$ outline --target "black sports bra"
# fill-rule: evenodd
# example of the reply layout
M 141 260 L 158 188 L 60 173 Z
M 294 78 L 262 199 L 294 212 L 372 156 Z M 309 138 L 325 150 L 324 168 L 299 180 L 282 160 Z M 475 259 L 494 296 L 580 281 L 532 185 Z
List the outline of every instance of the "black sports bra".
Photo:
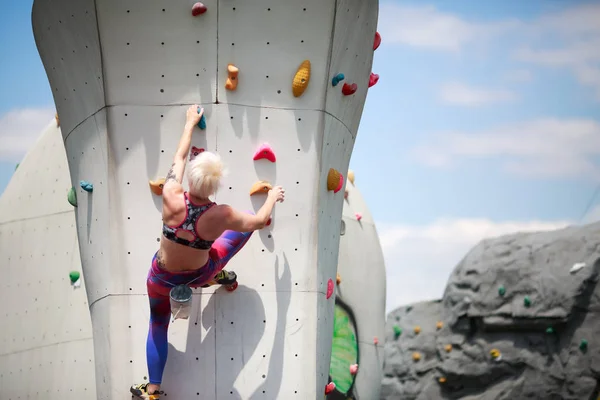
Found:
M 187 192 L 184 192 L 184 196 L 186 204 L 186 216 L 183 222 L 177 226 L 169 226 L 163 223 L 163 233 L 164 237 L 173 242 L 194 248 L 206 250 L 210 249 L 214 241 L 203 240 L 197 233 L 195 228 L 198 218 L 215 204 L 214 202 L 199 206 L 194 204 L 189 198 Z M 181 230 L 190 233 L 195 237 L 192 241 L 177 236 L 177 233 Z

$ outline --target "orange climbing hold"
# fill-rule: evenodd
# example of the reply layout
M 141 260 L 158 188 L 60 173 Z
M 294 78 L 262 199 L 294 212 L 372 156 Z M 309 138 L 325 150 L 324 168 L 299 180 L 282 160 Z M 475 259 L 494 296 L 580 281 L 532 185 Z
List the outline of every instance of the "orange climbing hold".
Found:
M 355 93 L 357 89 L 357 84 L 355 83 L 350 84 L 346 83 L 345 82 L 342 88 L 342 93 L 347 96 Z
M 261 145 L 254 155 L 253 160 L 266 159 L 272 162 L 276 162 L 276 158 L 274 153 L 271 147 L 266 143 L 262 144 L 264 145 Z
M 293 79 L 292 86 L 293 96 L 297 97 L 301 96 L 307 88 L 310 78 L 311 70 L 311 64 L 309 60 L 304 60 L 299 67 Z
M 261 193 L 266 193 L 270 190 L 272 189 L 272 185 L 269 182 L 265 181 L 257 181 L 252 187 L 250 191 L 250 196 L 252 196 Z
M 374 41 L 373 50 L 375 50 L 380 46 L 381 42 L 381 36 L 378 31 L 377 33 L 376 31 Z
M 421 354 L 418 352 L 413 352 L 412 357 L 413 361 L 417 362 L 418 361 L 421 359 Z
M 239 68 L 232 64 L 228 64 L 227 70 L 228 74 L 228 78 L 225 85 L 225 88 L 232 91 L 236 90 L 238 83 L 238 78 Z
M 342 280 L 341 281 L 341 276 L 338 272 L 336 275 L 336 283 L 339 285 L 340 284 Z
M 59 117 L 57 113 L 55 113 L 55 118 L 57 126 L 58 127 L 60 126 L 60 122 Z
M 349 181 L 354 185 L 354 183 L 355 175 L 353 170 L 348 170 L 347 176 Z
M 444 347 L 445 351 L 448 352 L 448 353 L 452 351 L 453 347 L 451 344 L 446 344 Z
M 332 168 L 330 168 L 327 179 L 327 186 L 328 190 L 331 190 L 335 192 L 333 193 L 337 193 L 343 186 L 344 179 L 342 174 L 338 171 Z
M 202 3 L 200 2 L 198 2 L 194 4 L 192 8 L 192 14 L 193 16 L 197 16 L 201 14 L 203 14 L 207 11 L 207 7 Z
M 150 180 L 149 182 L 150 188 L 153 193 L 158 196 L 162 195 L 164 183 L 165 183 L 165 178 L 161 178 L 155 181 Z
M 325 388 L 325 393 L 326 395 L 331 393 L 336 387 L 335 383 L 333 382 L 331 382 L 327 384 Z
M 421 331 L 421 330 L 420 326 L 415 326 L 414 331 L 415 334 L 419 334 Z
M 443 384 L 447 381 L 445 377 L 439 377 L 438 380 L 439 383 Z
M 443 328 L 443 322 L 439 321 L 436 323 L 436 327 L 438 330 Z
M 377 83 L 379 79 L 379 75 L 371 72 L 369 79 L 369 82 L 368 87 L 372 87 L 373 86 Z

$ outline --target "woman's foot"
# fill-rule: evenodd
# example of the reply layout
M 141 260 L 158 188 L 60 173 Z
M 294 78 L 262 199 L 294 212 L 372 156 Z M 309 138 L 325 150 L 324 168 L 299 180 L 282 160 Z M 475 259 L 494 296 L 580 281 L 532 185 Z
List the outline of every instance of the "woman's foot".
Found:
M 163 394 L 163 392 L 159 391 L 159 386 L 148 383 L 143 383 L 145 384 L 133 385 L 131 386 L 130 391 L 133 395 L 141 399 L 148 400 L 156 400 L 160 399 L 160 394 Z

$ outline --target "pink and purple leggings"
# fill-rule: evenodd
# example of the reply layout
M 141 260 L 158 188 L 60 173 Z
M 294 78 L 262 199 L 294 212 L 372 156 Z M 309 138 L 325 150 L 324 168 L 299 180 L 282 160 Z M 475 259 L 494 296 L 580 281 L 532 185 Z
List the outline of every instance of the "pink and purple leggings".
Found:
M 147 277 L 147 289 L 150 305 L 150 321 L 146 347 L 149 382 L 153 384 L 160 384 L 167 359 L 168 349 L 167 335 L 171 314 L 169 293 L 172 287 L 193 281 L 189 286 L 193 288 L 199 287 L 209 282 L 217 273 L 221 271 L 233 256 L 247 243 L 253 232 L 244 233 L 233 231 L 225 231 L 213 244 L 209 252 L 209 260 L 205 266 L 196 271 L 172 273 L 161 269 L 156 258 L 156 253 L 152 260 L 152 265 Z

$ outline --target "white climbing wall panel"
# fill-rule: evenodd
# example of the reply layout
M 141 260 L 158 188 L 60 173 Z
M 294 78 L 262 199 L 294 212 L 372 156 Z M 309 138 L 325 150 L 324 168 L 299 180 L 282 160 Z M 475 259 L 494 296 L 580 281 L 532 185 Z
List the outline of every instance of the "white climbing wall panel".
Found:
M 68 167 L 60 129 L 53 119 L 21 163 L 0 199 L 0 270 L 3 277 L 0 287 L 0 315 L 2 322 L 0 333 L 0 398 L 8 400 L 25 399 L 72 399 L 93 398 L 96 392 L 95 367 L 90 316 L 84 283 L 78 288 L 71 286 L 69 271 L 82 271 L 73 209 L 66 200 L 67 191 L 70 186 Z
M 190 1 L 35 0 L 33 10 L 34 33 L 60 116 L 72 183 L 77 193 L 76 224 L 93 328 L 98 400 L 127 397 L 129 386 L 147 377 L 145 347 L 149 310 L 144 281 L 161 231 L 160 200 L 149 191 L 148 181 L 166 175 L 183 126 L 186 106 L 198 102 L 206 108 L 207 130 L 195 130 L 192 145 L 221 153 L 230 172 L 215 200 L 242 209 L 257 210 L 262 200 L 247 196 L 254 181 L 264 179 L 286 187 L 286 202 L 277 206 L 272 225 L 256 234 L 228 266 L 239 274 L 240 286 L 233 294 L 216 288 L 196 291 L 193 318 L 173 323 L 169 331 L 170 350 L 162 388 L 173 398 L 225 399 L 230 398 L 320 398 L 328 381 L 334 298 L 326 299 L 327 280 L 335 280 L 344 189 L 335 194 L 327 189 L 327 172 L 333 167 L 345 176 L 366 95 L 377 16 L 377 1 L 261 1 L 250 3 L 231 0 L 205 2 L 208 12 L 193 18 Z M 292 77 L 305 58 L 312 62 L 311 80 L 303 96 L 296 98 L 291 93 Z M 251 160 L 255 149 L 267 141 L 277 154 L 277 163 Z M 355 95 L 343 96 L 342 83 L 332 88 L 331 78 L 341 72 L 359 87 Z M 224 90 L 228 62 L 240 67 L 238 89 L 233 92 Z M 80 179 L 94 183 L 93 194 L 79 188 Z

